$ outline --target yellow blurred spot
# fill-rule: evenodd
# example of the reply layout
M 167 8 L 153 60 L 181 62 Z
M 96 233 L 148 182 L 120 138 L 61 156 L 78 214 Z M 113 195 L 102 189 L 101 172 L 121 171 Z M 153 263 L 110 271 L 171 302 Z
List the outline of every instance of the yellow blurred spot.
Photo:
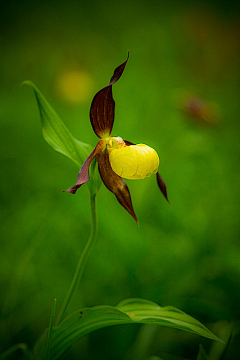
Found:
M 81 70 L 70 70 L 68 71 L 62 71 L 59 75 L 56 82 L 56 91 L 61 98 L 66 101 L 71 103 L 75 103 L 75 104 L 84 102 L 89 100 L 93 87 L 93 81 L 89 73 L 85 71 Z
M 134 314 L 129 314 L 129 317 L 134 317 L 136 315 Z

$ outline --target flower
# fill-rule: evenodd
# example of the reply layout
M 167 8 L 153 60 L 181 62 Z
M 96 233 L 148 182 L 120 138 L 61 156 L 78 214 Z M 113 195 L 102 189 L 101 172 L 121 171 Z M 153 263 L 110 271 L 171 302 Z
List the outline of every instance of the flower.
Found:
M 114 121 L 114 115 L 115 103 L 112 94 L 112 85 L 118 81 L 124 70 L 129 56 L 128 54 L 127 60 L 122 64 L 116 68 L 108 86 L 100 90 L 94 97 L 91 105 L 90 114 L 90 119 L 94 132 L 100 139 L 95 148 L 83 164 L 79 172 L 76 184 L 65 191 L 74 194 L 85 183 L 89 180 L 89 167 L 93 159 L 97 156 L 98 168 L 102 180 L 107 189 L 113 193 L 119 202 L 133 217 L 138 224 L 138 221 L 133 208 L 129 190 L 125 182 L 122 178 L 131 179 L 143 179 L 150 176 L 155 173 L 157 174 L 157 182 L 160 189 L 167 201 L 168 201 L 165 183 L 158 172 L 159 160 L 158 156 L 155 150 L 146 145 L 142 144 L 135 145 L 128 141 L 124 140 L 120 137 L 112 137 L 111 134 Z

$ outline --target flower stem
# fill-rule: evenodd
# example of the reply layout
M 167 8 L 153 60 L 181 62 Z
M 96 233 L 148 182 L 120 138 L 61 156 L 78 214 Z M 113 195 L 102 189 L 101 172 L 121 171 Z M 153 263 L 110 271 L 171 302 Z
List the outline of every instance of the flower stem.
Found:
M 76 287 L 79 282 L 81 278 L 87 262 L 89 256 L 97 237 L 97 231 L 98 227 L 97 224 L 96 201 L 96 194 L 91 191 L 90 192 L 91 217 L 91 232 L 89 238 L 81 255 L 76 268 L 75 273 L 68 291 L 63 303 L 56 320 L 56 327 L 62 321 L 68 306 L 70 302 Z

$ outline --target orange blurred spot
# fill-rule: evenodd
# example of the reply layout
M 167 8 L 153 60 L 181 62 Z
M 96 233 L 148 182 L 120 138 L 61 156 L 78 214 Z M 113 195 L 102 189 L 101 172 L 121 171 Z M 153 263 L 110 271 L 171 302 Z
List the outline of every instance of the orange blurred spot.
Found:
M 192 119 L 196 121 L 201 122 L 208 124 L 215 124 L 219 121 L 221 114 L 221 110 L 218 104 L 213 101 L 208 101 L 193 93 L 189 92 L 185 90 L 179 90 L 177 96 L 177 107 L 181 109 L 185 113 L 189 115 Z

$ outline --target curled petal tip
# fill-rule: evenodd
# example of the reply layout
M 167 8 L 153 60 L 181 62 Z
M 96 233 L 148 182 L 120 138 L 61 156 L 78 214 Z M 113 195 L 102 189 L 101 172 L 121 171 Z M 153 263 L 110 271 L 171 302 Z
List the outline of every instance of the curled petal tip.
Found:
M 75 185 L 70 188 L 66 190 L 61 191 L 63 192 L 67 192 L 68 193 L 75 194 L 76 192 L 82 184 L 80 185 Z
M 157 182 L 160 189 L 165 198 L 168 202 L 170 204 L 171 204 L 168 198 L 167 193 L 166 185 L 164 181 L 158 172 L 157 173 Z
M 126 65 L 129 58 L 129 51 L 128 54 L 126 61 L 117 67 L 114 71 L 114 73 L 110 81 L 109 87 L 111 85 L 112 85 L 119 80 L 124 70 Z
M 120 78 L 123 72 L 127 62 L 128 58 L 125 62 L 116 68 L 108 86 L 105 87 L 98 92 L 94 97 L 91 105 L 90 114 L 90 120 L 94 131 L 96 135 L 100 138 L 106 136 L 108 137 L 111 133 L 114 121 L 114 117 L 115 103 L 112 94 L 112 85 L 117 82 Z

